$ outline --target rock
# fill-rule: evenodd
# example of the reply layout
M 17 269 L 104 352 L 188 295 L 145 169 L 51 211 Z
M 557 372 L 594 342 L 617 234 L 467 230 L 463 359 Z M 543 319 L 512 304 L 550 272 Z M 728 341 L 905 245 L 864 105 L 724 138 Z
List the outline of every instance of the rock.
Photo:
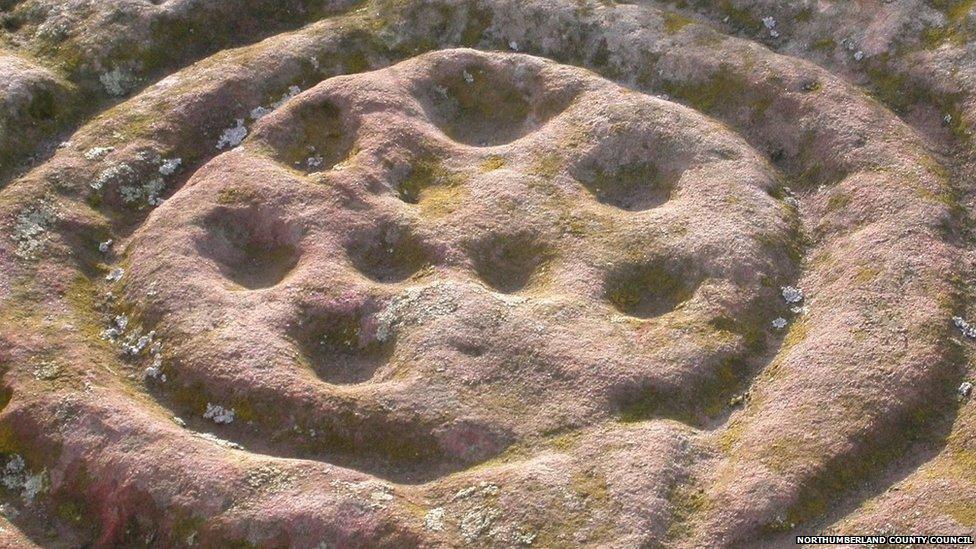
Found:
M 974 431 L 969 380 L 957 388 L 959 402 L 938 395 L 947 378 L 972 376 L 964 357 L 976 329 L 948 308 L 965 309 L 973 244 L 966 225 L 974 199 L 971 124 L 976 120 L 971 17 L 958 6 L 901 2 L 864 10 L 858 3 L 694 2 L 690 3 L 469 0 L 69 2 L 7 2 L 0 15 L 0 223 L 0 353 L 3 377 L 2 546 L 441 547 L 475 546 L 692 547 L 780 545 L 794 533 L 824 527 L 837 532 L 932 531 L 967 534 L 976 485 L 965 464 Z M 939 433 L 938 453 L 909 442 L 926 432 Z

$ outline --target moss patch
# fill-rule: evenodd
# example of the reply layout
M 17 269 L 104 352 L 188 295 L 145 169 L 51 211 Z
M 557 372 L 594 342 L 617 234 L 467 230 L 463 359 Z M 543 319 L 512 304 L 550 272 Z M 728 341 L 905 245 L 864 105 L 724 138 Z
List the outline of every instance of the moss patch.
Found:
M 667 34 L 675 34 L 685 27 L 695 22 L 693 19 L 677 13 L 668 11 L 664 13 L 663 17 L 664 19 L 664 29 Z
M 504 167 L 506 163 L 504 158 L 500 156 L 496 155 L 491 155 L 484 160 L 479 166 L 479 169 L 483 172 L 488 172 L 496 170 Z
M 605 297 L 616 309 L 625 314 L 640 318 L 649 318 L 659 316 L 674 309 L 691 297 L 700 282 L 694 274 L 680 265 L 665 265 L 662 261 L 622 265 L 610 273 L 605 282 Z
M 694 485 L 677 484 L 668 491 L 667 498 L 670 505 L 671 519 L 666 534 L 666 540 L 675 541 L 689 537 L 693 533 L 692 518 L 706 511 L 709 507 L 708 500 L 703 489 Z
M 446 213 L 452 211 L 463 194 L 462 184 L 465 180 L 462 175 L 446 168 L 438 159 L 428 158 L 418 161 L 413 165 L 409 174 L 397 187 L 397 192 L 400 199 L 411 204 L 419 204 L 429 213 L 435 215 Z

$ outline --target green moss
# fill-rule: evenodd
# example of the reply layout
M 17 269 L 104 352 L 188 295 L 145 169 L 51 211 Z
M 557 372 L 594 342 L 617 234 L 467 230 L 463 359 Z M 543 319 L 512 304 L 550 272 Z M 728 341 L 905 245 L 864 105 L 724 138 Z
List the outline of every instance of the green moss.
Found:
M 464 70 L 471 76 L 470 81 L 461 77 L 445 79 L 435 83 L 440 86 L 436 105 L 442 120 L 441 129 L 453 139 L 460 142 L 479 146 L 505 143 L 520 137 L 521 129 L 531 110 L 530 103 L 520 87 L 490 67 L 472 63 Z
M 668 414 L 666 410 L 667 406 L 665 396 L 655 389 L 651 388 L 645 388 L 639 394 L 635 395 L 627 400 L 621 405 L 616 418 L 623 423 L 632 423 L 641 421 L 645 421 L 651 418 L 660 417 L 666 414 L 672 416 L 675 414 Z M 689 415 L 682 418 L 683 422 L 691 424 L 695 422 Z
M 929 104 L 950 117 L 948 127 L 953 136 L 960 140 L 967 142 L 971 139 L 969 124 L 965 112 L 960 106 L 962 99 L 961 94 L 944 94 L 933 92 L 927 83 L 909 80 L 908 75 L 893 71 L 888 61 L 888 54 L 880 56 L 878 61 L 872 63 L 866 70 L 871 84 L 870 88 L 873 95 L 879 100 L 897 113 L 904 114 L 914 105 L 920 103 Z
M 491 10 L 478 4 L 467 5 L 467 17 L 463 19 L 466 23 L 464 28 L 461 33 L 460 41 L 460 45 L 470 47 L 477 46 L 483 39 L 487 30 L 493 25 L 493 14 Z
M 591 503 L 601 503 L 606 501 L 609 497 L 607 483 L 605 475 L 598 471 L 592 470 L 588 471 L 574 473 L 571 478 L 571 489 L 576 493 Z
M 74 278 L 65 293 L 65 298 L 72 310 L 74 323 L 81 333 L 88 345 L 93 345 L 99 348 L 107 349 L 111 346 L 101 338 L 101 334 L 104 328 L 100 317 L 97 313 L 97 307 L 96 298 L 99 292 L 89 278 L 79 273 Z
M 171 513 L 177 514 L 173 519 L 173 525 L 171 529 L 171 538 L 182 543 L 188 538 L 196 535 L 199 531 L 206 524 L 206 520 L 202 517 L 193 515 L 181 510 L 172 510 Z
M 675 34 L 685 27 L 695 22 L 694 19 L 685 16 L 671 11 L 668 11 L 663 13 L 664 23 L 664 29 L 667 34 Z
M 479 167 L 482 172 L 488 172 L 496 170 L 504 167 L 506 163 L 504 158 L 498 155 L 491 155 L 482 162 Z
M 721 13 L 724 17 L 728 17 L 729 21 L 740 28 L 747 29 L 757 28 L 760 24 L 760 20 L 747 8 L 739 8 L 730 0 L 722 0 L 719 7 Z
M 600 202 L 625 210 L 636 211 L 647 209 L 664 202 L 669 198 L 673 185 L 670 174 L 662 172 L 654 162 L 644 159 L 628 162 L 605 169 L 601 166 L 596 166 L 579 174 L 578 179 Z
M 959 501 L 943 505 L 944 512 L 953 518 L 957 522 L 965 527 L 970 528 L 976 526 L 976 502 L 972 501 Z
M 551 447 L 561 452 L 570 452 L 579 444 L 582 434 L 578 431 L 571 431 L 553 437 L 547 442 Z
M 618 310 L 629 315 L 643 318 L 657 316 L 671 310 L 690 297 L 697 285 L 690 274 L 672 266 L 655 262 L 647 264 L 631 264 L 620 267 L 607 277 L 605 292 L 606 299 Z
M 822 38 L 814 41 L 810 46 L 811 49 L 815 51 L 826 53 L 832 52 L 836 49 L 837 45 L 833 39 L 828 37 L 829 38 Z
M 81 465 L 73 474 L 66 475 L 54 497 L 56 515 L 61 519 L 69 523 L 74 527 L 90 530 L 98 523 L 97 517 L 93 515 L 89 502 L 84 498 L 90 497 L 93 480 L 85 467 Z
M 543 281 L 541 275 L 552 254 L 545 242 L 539 240 L 534 234 L 526 232 L 516 232 L 509 234 L 498 234 L 467 244 L 466 250 L 479 277 L 491 287 L 501 292 L 511 293 L 523 290 L 530 286 L 539 286 Z
M 716 417 L 728 407 L 731 395 L 742 389 L 746 376 L 750 369 L 744 361 L 737 356 L 729 356 L 705 365 L 709 370 L 688 392 L 692 397 L 663 393 L 654 387 L 644 387 L 622 401 L 617 412 L 617 419 L 622 423 L 633 423 L 655 418 L 670 418 L 687 425 L 700 426 L 704 417 Z
M 780 353 L 784 352 L 788 349 L 797 345 L 802 342 L 807 338 L 809 331 L 809 325 L 806 316 L 798 316 L 792 324 L 784 339 Z
M 577 237 L 584 237 L 591 233 L 587 221 L 576 212 L 565 210 L 560 212 L 557 222 L 557 226 L 561 233 L 571 235 Z
M 958 199 L 956 191 L 947 184 L 943 184 L 934 190 L 922 187 L 916 188 L 915 192 L 916 196 L 926 201 L 943 205 L 947 207 L 954 215 L 964 214 L 964 208 Z
M 544 153 L 535 159 L 529 170 L 531 173 L 547 179 L 552 179 L 562 171 L 564 164 L 564 160 L 558 153 Z
M 428 158 L 414 164 L 409 175 L 398 186 L 397 191 L 399 196 L 404 202 L 420 205 L 423 213 L 435 217 L 447 214 L 457 208 L 466 192 L 464 185 L 465 179 L 462 175 L 447 168 L 436 158 Z
M 766 253 L 777 255 L 783 254 L 787 258 L 794 264 L 799 264 L 803 259 L 806 243 L 806 239 L 799 232 L 799 223 L 794 214 L 793 216 L 792 210 L 786 210 L 791 224 L 791 231 L 793 234 L 783 234 L 778 232 L 772 233 L 763 233 L 756 235 L 756 240 Z
M 976 1 L 972 0 L 953 0 L 949 1 L 932 1 L 933 6 L 945 13 L 947 20 L 946 24 L 942 26 L 931 26 L 924 28 L 920 37 L 921 45 L 927 49 L 934 49 L 947 42 L 957 46 L 966 45 L 971 39 L 971 32 L 967 22 L 967 17 Z
M 711 113 L 729 106 L 736 100 L 748 100 L 742 95 L 752 88 L 742 75 L 735 73 L 729 65 L 723 63 L 717 70 L 704 81 L 676 82 L 672 81 L 665 83 L 664 87 L 669 94 L 684 101 L 698 110 Z
M 668 491 L 667 498 L 670 505 L 671 517 L 665 539 L 671 542 L 687 538 L 693 533 L 692 522 L 693 517 L 698 516 L 709 509 L 709 501 L 704 491 L 701 487 L 694 485 L 676 484 Z
M 748 353 L 759 353 L 765 349 L 765 333 L 763 323 L 757 318 L 752 318 L 748 320 L 725 317 L 718 317 L 709 323 L 718 330 L 735 334 L 741 337 L 742 342 Z
M 343 72 L 346 74 L 356 74 L 368 71 L 373 67 L 364 51 L 355 50 L 346 53 L 343 58 Z
M 590 4 L 589 0 L 575 0 L 576 4 L 575 14 L 577 18 L 584 18 L 590 16 L 594 13 L 594 6 Z
M 217 194 L 217 203 L 225 205 L 241 205 L 258 203 L 260 199 L 258 193 L 250 188 L 230 187 L 226 187 L 219 190 Z
M 851 195 L 848 193 L 839 191 L 832 194 L 828 200 L 827 205 L 827 211 L 832 213 L 846 207 L 851 201 Z
M 863 266 L 859 268 L 857 273 L 853 279 L 859 284 L 867 284 L 873 281 L 881 272 L 880 268 L 872 266 Z
M 720 450 L 726 455 L 730 455 L 734 446 L 740 439 L 745 426 L 745 424 L 740 420 L 729 424 L 719 437 L 717 442 Z

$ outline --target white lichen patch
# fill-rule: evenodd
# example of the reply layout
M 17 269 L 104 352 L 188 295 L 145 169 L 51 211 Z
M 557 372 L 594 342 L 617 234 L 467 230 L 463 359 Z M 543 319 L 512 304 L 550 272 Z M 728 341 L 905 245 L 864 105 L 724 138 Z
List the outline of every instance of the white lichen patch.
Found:
M 244 119 L 240 118 L 236 120 L 235 126 L 225 129 L 218 141 L 215 147 L 219 150 L 226 148 L 233 148 L 238 146 L 248 134 L 248 130 L 244 124 Z
M 166 376 L 162 371 L 162 356 L 158 353 L 154 353 L 152 364 L 144 370 L 144 377 L 147 379 L 156 380 L 165 383 L 166 381 Z
M 209 433 L 194 433 L 194 436 L 213 443 L 223 447 L 232 449 L 241 450 L 245 449 L 241 445 L 233 442 L 222 439 L 216 436 Z
M 976 329 L 972 326 L 963 318 L 958 316 L 954 316 L 952 320 L 954 324 L 961 332 L 965 336 L 971 338 L 976 338 Z
M 49 486 L 49 480 L 46 470 L 36 473 L 31 473 L 27 467 L 25 461 L 20 455 L 14 454 L 4 466 L 0 482 L 7 490 L 19 491 L 24 501 L 29 504 L 33 502 L 36 497 L 47 490 Z
M 377 315 L 376 339 L 383 342 L 390 338 L 398 325 L 421 325 L 433 319 L 438 318 L 451 314 L 459 308 L 462 297 L 462 291 L 460 286 L 452 282 L 436 282 L 431 285 L 419 288 L 409 288 L 390 302 L 385 309 Z
M 90 149 L 84 153 L 84 157 L 88 160 L 97 160 L 101 159 L 111 152 L 115 150 L 115 147 L 109 146 L 107 147 L 94 147 Z
M 212 420 L 214 423 L 221 424 L 229 424 L 233 422 L 235 418 L 235 412 L 234 408 L 228 409 L 218 405 L 207 403 L 206 409 L 203 415 L 203 418 Z
M 162 203 L 163 199 L 159 196 L 163 193 L 166 184 L 162 178 L 154 178 L 139 185 L 124 185 L 119 187 L 119 193 L 124 203 L 129 204 L 140 203 L 140 207 L 147 205 L 155 207 Z
M 139 330 L 134 333 L 129 335 L 127 339 L 122 346 L 123 353 L 130 356 L 137 356 L 152 343 L 153 339 L 157 333 L 154 330 L 145 335 L 141 335 Z
M 320 167 L 324 164 L 324 160 L 322 156 L 317 155 L 310 157 L 306 160 L 306 164 L 309 169 L 315 169 Z
M 118 97 L 123 96 L 129 92 L 135 84 L 135 78 L 130 72 L 120 67 L 117 67 L 111 71 L 101 74 L 99 79 L 108 94 Z
M 135 170 L 129 165 L 125 163 L 120 163 L 109 167 L 100 172 L 96 178 L 89 185 L 93 190 L 98 191 L 111 184 L 120 185 L 129 183 L 137 177 Z
M 58 378 L 62 372 L 61 366 L 53 361 L 42 361 L 34 367 L 33 372 L 35 379 L 49 381 Z
M 110 250 L 114 242 L 113 239 L 107 239 L 109 240 L 99 243 L 98 248 L 99 252 L 104 253 L 108 253 Z
M 967 381 L 961 384 L 957 390 L 958 398 L 960 401 L 970 396 L 972 392 L 973 388 L 973 384 Z
M 262 106 L 258 106 L 250 111 L 249 115 L 252 120 L 256 121 L 271 113 L 272 109 Z
M 273 490 L 285 488 L 292 484 L 294 480 L 294 476 L 288 472 L 271 465 L 265 465 L 248 471 L 245 476 L 245 482 L 252 488 L 262 488 Z
M 16 256 L 25 259 L 34 259 L 49 239 L 48 231 L 59 217 L 54 202 L 46 198 L 25 207 L 16 216 L 11 237 L 17 244 Z
M 784 318 L 780 317 L 775 319 L 771 322 L 772 327 L 777 330 L 781 330 L 786 327 L 788 321 Z
M 445 510 L 441 507 L 431 509 L 427 512 L 424 518 L 424 525 L 426 529 L 436 532 L 443 531 L 444 525 Z
M 280 99 L 267 107 L 261 106 L 256 107 L 249 113 L 252 120 L 256 121 L 265 116 L 266 116 L 279 108 L 291 99 L 301 93 L 301 88 L 294 85 L 289 87 L 286 93 L 282 95 Z
M 528 532 L 517 530 L 512 533 L 512 540 L 515 545 L 527 546 L 532 545 L 538 534 L 535 532 Z
M 479 505 L 465 513 L 461 518 L 459 526 L 461 535 L 464 540 L 469 543 L 475 542 L 479 537 L 490 529 L 495 520 L 501 516 L 501 511 L 493 506 L 483 505 Z
M 111 282 L 115 282 L 119 281 L 123 277 L 125 272 L 123 268 L 118 268 L 113 268 L 105 277 L 105 280 Z
M 393 488 L 386 484 L 370 480 L 359 482 L 351 482 L 336 480 L 330 483 L 336 491 L 357 500 L 360 505 L 369 509 L 382 509 L 386 508 L 386 504 L 394 499 Z
M 128 324 L 128 318 L 124 315 L 116 315 L 114 318 L 110 327 L 103 331 L 101 337 L 106 340 L 113 341 L 117 340 L 124 332 Z
M 172 158 L 163 160 L 162 163 L 158 169 L 159 173 L 164 176 L 169 176 L 175 173 L 180 167 L 182 163 L 182 158 Z
M 804 295 L 803 290 L 792 286 L 785 286 L 781 288 L 782 296 L 785 301 L 790 304 L 798 303 L 804 299 Z

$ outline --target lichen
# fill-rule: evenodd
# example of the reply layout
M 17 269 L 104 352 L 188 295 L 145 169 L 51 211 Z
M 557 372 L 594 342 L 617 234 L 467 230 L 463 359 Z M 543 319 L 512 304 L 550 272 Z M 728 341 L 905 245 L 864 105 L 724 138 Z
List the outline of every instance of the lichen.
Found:
M 129 71 L 121 67 L 117 67 L 112 70 L 99 76 L 99 79 L 107 93 L 113 96 L 120 97 L 125 95 L 132 90 L 136 83 L 134 75 Z
M 424 525 L 428 530 L 436 532 L 444 531 L 444 521 L 445 511 L 443 507 L 437 507 L 428 511 L 424 517 Z
M 27 467 L 23 457 L 18 454 L 14 454 L 5 465 L 0 476 L 0 482 L 6 489 L 19 492 L 24 502 L 29 504 L 33 502 L 38 495 L 47 491 L 50 485 L 49 477 L 46 470 L 33 474 Z
M 173 158 L 169 159 L 164 159 L 158 170 L 159 173 L 164 176 L 169 176 L 173 174 L 178 170 L 182 163 L 182 158 Z
M 49 239 L 49 231 L 60 215 L 53 200 L 45 197 L 23 208 L 16 216 L 11 237 L 17 244 L 16 255 L 23 259 L 36 259 L 37 255 L 44 247 Z
M 248 130 L 244 124 L 244 119 L 241 118 L 236 119 L 235 126 L 225 129 L 219 139 L 215 147 L 219 150 L 227 148 L 233 148 L 238 146 L 248 134 Z
M 233 408 L 227 409 L 222 406 L 209 403 L 207 403 L 205 411 L 203 415 L 204 419 L 209 419 L 218 424 L 228 424 L 233 422 L 235 418 L 235 411 Z
M 94 147 L 88 150 L 84 153 L 84 157 L 88 160 L 99 160 L 111 152 L 115 150 L 115 147 L 110 146 L 106 147 Z

